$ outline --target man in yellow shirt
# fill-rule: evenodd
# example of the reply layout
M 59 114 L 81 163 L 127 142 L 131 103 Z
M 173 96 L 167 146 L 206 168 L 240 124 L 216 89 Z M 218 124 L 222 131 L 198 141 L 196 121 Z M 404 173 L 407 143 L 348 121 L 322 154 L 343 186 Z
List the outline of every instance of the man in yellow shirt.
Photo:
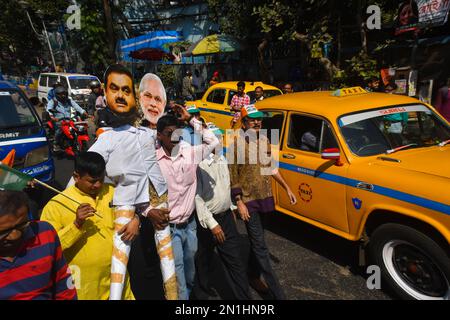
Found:
M 61 195 L 54 196 L 43 209 L 41 219 L 50 223 L 57 230 L 65 257 L 73 274 L 74 283 L 80 300 L 105 300 L 109 298 L 110 292 L 110 286 L 111 260 L 113 248 L 114 220 L 114 213 L 111 205 L 114 192 L 113 185 L 104 184 L 105 170 L 105 162 L 102 156 L 95 152 L 86 152 L 80 154 L 75 160 L 75 169 L 73 176 L 76 184 L 63 191 L 65 195 L 78 201 L 81 205 Z M 130 223 L 122 228 L 122 240 L 132 242 L 139 232 L 139 220 L 136 216 Z M 130 285 L 129 278 L 127 275 L 122 299 L 134 299 Z

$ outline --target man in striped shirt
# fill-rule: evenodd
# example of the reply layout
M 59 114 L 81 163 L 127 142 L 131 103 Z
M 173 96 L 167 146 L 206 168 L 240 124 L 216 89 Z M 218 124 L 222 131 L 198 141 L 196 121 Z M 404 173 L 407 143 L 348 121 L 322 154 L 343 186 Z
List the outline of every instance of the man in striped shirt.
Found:
M 24 192 L 12 191 L 0 191 L 0 300 L 10 299 L 15 300 L 76 300 L 77 296 L 68 267 L 62 253 L 60 242 L 56 232 L 50 224 L 46 222 L 28 221 L 28 200 Z
M 231 127 L 233 128 L 235 124 L 239 121 L 241 114 L 240 112 L 243 106 L 250 105 L 250 98 L 245 92 L 245 82 L 241 81 L 240 80 L 237 84 L 237 92 L 232 98 L 230 106 L 230 109 L 235 112 L 233 116 L 233 118 L 231 122 Z

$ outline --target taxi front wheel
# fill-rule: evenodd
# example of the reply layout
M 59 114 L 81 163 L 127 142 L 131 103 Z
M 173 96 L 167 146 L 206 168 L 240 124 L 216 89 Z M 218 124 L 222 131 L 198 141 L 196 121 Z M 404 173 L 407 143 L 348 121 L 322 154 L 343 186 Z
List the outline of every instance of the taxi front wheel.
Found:
M 400 298 L 411 300 L 450 300 L 450 258 L 447 252 L 433 240 L 421 232 L 413 228 L 403 225 L 391 223 L 380 226 L 376 229 L 370 238 L 369 253 L 373 263 L 380 267 L 381 271 L 381 286 L 389 286 Z

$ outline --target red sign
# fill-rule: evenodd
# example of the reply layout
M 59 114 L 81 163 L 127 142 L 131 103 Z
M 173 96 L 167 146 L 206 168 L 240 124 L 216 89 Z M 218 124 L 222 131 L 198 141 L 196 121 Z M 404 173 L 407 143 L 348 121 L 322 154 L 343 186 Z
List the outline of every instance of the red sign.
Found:
M 299 187 L 298 191 L 300 196 L 303 201 L 308 203 L 309 202 L 312 200 L 313 194 L 312 189 L 308 184 L 304 183 L 302 183 Z

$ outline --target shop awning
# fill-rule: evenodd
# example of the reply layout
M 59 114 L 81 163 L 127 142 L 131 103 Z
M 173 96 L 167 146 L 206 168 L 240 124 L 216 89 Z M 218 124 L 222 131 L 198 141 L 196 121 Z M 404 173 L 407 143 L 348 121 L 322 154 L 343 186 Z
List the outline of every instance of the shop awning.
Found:
M 181 41 L 183 37 L 181 33 L 177 31 L 153 31 L 141 36 L 125 40 L 121 40 L 119 44 L 121 60 L 129 62 L 135 61 L 136 59 L 151 60 L 160 60 L 171 56 L 169 51 L 165 46 L 166 44 Z

